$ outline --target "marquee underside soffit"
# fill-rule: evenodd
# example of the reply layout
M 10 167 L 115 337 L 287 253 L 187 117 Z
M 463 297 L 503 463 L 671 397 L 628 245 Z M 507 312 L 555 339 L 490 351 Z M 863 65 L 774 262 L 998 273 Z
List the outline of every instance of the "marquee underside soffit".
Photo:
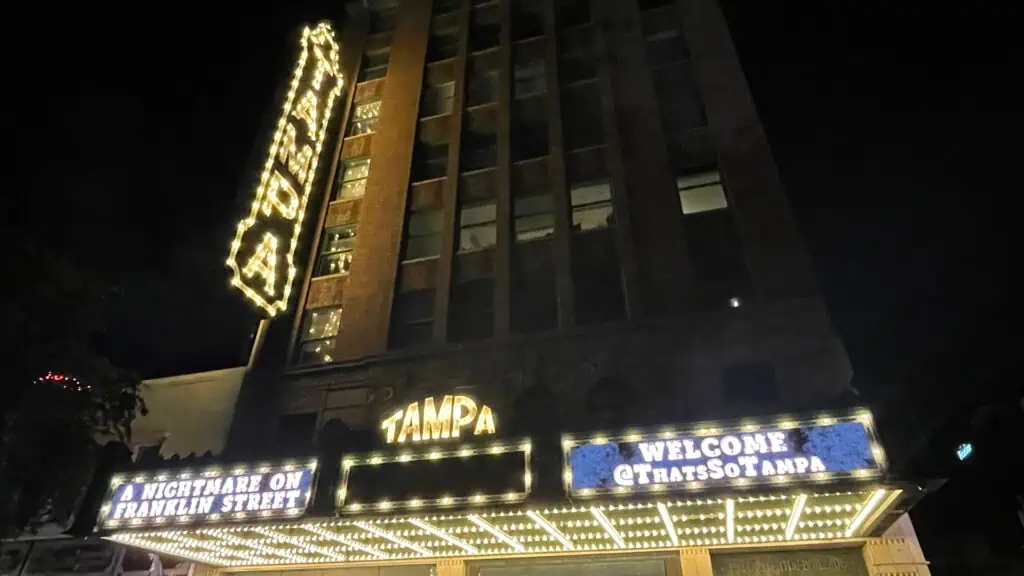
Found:
M 421 515 L 391 515 L 311 519 L 261 523 L 117 532 L 106 536 L 114 541 L 215 566 L 229 568 L 316 564 L 338 564 L 460 557 L 503 557 L 580 552 L 639 551 L 699 546 L 841 541 L 870 535 L 883 525 L 882 519 L 907 495 L 901 486 L 873 484 L 842 491 L 795 489 L 787 494 L 746 492 L 741 495 L 682 498 L 665 497 L 644 502 L 596 501 L 547 508 L 530 505 L 498 511 L 425 512 Z

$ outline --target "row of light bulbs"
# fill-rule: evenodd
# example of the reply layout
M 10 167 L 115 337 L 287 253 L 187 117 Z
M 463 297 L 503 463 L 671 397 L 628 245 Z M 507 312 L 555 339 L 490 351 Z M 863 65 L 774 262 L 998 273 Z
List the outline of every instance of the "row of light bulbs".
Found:
M 280 527 L 231 527 L 196 531 L 176 530 L 145 534 L 117 534 L 113 539 L 129 544 L 151 548 L 219 565 L 234 566 L 257 564 L 316 563 L 427 557 L 440 555 L 509 554 L 508 542 L 484 536 L 485 531 L 475 526 L 464 526 L 441 529 L 429 522 L 466 519 L 458 515 L 438 515 L 424 518 L 348 522 L 340 520 Z M 660 529 L 604 532 L 593 531 L 562 533 L 559 528 L 596 528 L 601 524 L 590 520 L 560 520 L 544 518 L 544 524 L 536 521 L 537 512 L 503 511 L 476 515 L 484 522 L 483 518 L 498 518 L 500 523 L 487 525 L 509 539 L 507 532 L 520 532 L 513 541 L 519 543 L 518 552 L 535 553 L 563 551 L 567 548 L 578 550 L 650 549 L 681 545 L 718 545 L 732 541 L 740 543 L 781 541 L 786 538 L 778 534 L 750 534 L 754 532 L 780 531 L 783 525 L 779 523 L 743 524 L 735 526 L 735 531 L 748 533 L 732 537 L 723 525 L 674 528 L 679 536 L 667 541 L 668 531 Z M 800 531 L 792 536 L 796 541 L 843 538 L 842 528 L 851 524 L 850 518 L 799 521 Z M 543 510 L 546 515 L 581 513 L 605 508 L 611 511 L 648 510 L 656 506 L 650 502 L 589 508 L 569 507 Z M 626 518 L 605 518 L 610 526 L 646 525 L 657 522 L 657 518 L 633 516 Z M 860 512 L 862 504 L 806 508 L 819 514 Z M 386 530 L 380 526 L 403 522 L 426 524 L 431 529 Z M 330 528 L 354 526 L 364 529 L 359 533 L 344 535 Z M 296 536 L 280 532 L 290 528 L 306 530 L 308 535 Z M 264 538 L 241 538 L 234 535 L 241 532 L 261 534 Z M 779 509 L 760 510 L 761 515 L 780 516 Z M 529 516 L 535 522 L 505 522 L 523 516 Z M 270 544 L 281 542 L 295 546 L 291 551 Z M 840 530 L 811 532 L 807 529 L 833 527 Z M 373 545 L 359 543 L 376 538 L 386 541 Z M 758 517 L 757 511 L 748 511 L 735 516 Z M 709 514 L 705 519 L 721 521 L 721 514 Z M 441 540 L 408 540 L 441 535 Z M 765 497 L 764 501 L 781 500 L 789 497 Z M 366 553 L 362 555 L 345 554 L 354 549 Z M 854 495 L 850 492 L 836 492 L 832 496 Z M 193 535 L 210 535 L 210 539 L 198 539 Z M 675 502 L 676 507 L 686 506 L 687 502 Z M 316 544 L 332 540 L 336 545 Z M 745 501 L 763 501 L 758 496 Z M 708 499 L 708 504 L 723 501 Z M 459 538 L 463 533 L 474 537 Z M 624 543 L 622 536 L 632 541 Z

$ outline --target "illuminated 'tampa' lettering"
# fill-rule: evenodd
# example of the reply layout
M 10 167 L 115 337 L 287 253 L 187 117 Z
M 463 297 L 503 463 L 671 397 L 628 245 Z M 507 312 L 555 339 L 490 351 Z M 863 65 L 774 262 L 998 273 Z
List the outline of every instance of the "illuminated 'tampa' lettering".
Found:
M 403 410 L 399 410 L 381 422 L 381 428 L 385 433 L 387 443 L 400 443 L 459 438 L 462 429 L 474 425 L 472 435 L 495 434 L 494 416 L 489 406 L 483 405 L 478 409 L 477 405 L 470 397 L 459 395 L 445 395 L 438 406 L 431 396 L 423 400 L 422 421 L 419 403 L 414 401 Z

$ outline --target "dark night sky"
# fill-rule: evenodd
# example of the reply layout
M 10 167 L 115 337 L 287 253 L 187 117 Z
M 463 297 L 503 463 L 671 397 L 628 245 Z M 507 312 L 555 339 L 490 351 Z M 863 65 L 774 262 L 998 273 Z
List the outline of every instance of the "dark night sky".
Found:
M 887 373 L 972 344 L 961 363 L 972 367 L 1001 352 L 995 344 L 1009 298 L 1004 280 L 1009 266 L 1008 223 L 996 202 L 1021 189 L 1016 180 L 999 181 L 994 168 L 1009 161 L 1010 138 L 1000 138 L 1002 110 L 1010 109 L 999 78 L 1012 70 L 997 24 L 1006 17 L 977 6 L 971 13 L 922 3 L 919 13 L 906 4 L 895 12 L 889 3 L 725 0 L 727 16 L 836 326 L 846 341 L 858 375 Z M 233 221 L 240 215 L 239 189 L 293 50 L 289 35 L 300 22 L 330 15 L 341 3 L 322 2 L 303 9 L 287 6 L 221 17 L 179 5 L 157 17 L 106 13 L 92 5 L 59 16 L 49 49 L 66 56 L 45 66 L 31 58 L 16 64 L 31 99 L 16 111 L 18 187 L 13 192 L 13 216 L 18 226 L 33 231 L 124 290 L 109 346 L 114 359 L 149 376 L 221 367 L 240 361 L 255 317 L 236 293 L 229 291 L 223 262 Z

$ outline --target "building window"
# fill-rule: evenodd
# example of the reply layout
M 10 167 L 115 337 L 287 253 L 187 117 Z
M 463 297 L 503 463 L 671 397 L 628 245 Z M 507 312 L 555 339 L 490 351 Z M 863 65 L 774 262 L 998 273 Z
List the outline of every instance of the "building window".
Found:
M 427 62 L 435 62 L 453 58 L 457 55 L 459 38 L 457 29 L 440 30 L 431 35 L 428 47 Z
M 494 281 L 488 278 L 468 281 L 455 284 L 451 289 L 448 334 L 449 340 L 455 342 L 489 337 L 493 335 L 494 296 Z
M 455 82 L 447 82 L 442 84 L 432 86 L 428 85 L 424 90 L 420 113 L 420 117 L 428 117 L 451 113 L 453 108 Z
M 625 318 L 626 312 L 622 278 L 621 262 L 616 243 L 615 235 L 609 231 L 594 233 L 574 234 L 571 239 L 573 291 L 574 295 L 574 322 L 579 325 L 617 321 Z
M 555 20 L 559 28 L 566 28 L 581 25 L 590 22 L 591 19 L 588 0 L 559 0 L 556 4 L 555 8 L 556 16 Z
M 461 7 L 461 0 L 435 0 L 433 7 L 433 13 L 436 15 L 441 15 L 456 11 Z
M 548 237 L 554 233 L 554 220 L 552 196 L 548 194 L 516 198 L 514 204 L 515 232 L 516 242 L 526 242 Z
M 391 328 L 389 332 L 390 347 L 394 349 L 407 348 L 431 341 L 434 311 L 435 289 L 431 288 L 396 293 L 392 309 Z
M 520 99 L 544 94 L 546 90 L 545 77 L 545 67 L 542 61 L 537 61 L 526 64 L 516 66 L 514 72 L 514 94 L 515 98 Z
M 495 70 L 487 70 L 485 71 L 475 72 L 468 78 L 467 95 L 467 106 L 472 107 L 497 101 L 498 85 L 498 72 Z
M 717 170 L 679 179 L 681 208 L 684 214 L 683 233 L 693 272 L 697 295 L 705 306 L 714 308 L 735 307 L 735 303 L 740 301 L 747 291 L 748 281 L 742 244 L 731 211 L 727 209 L 728 202 Z
M 377 9 L 371 9 L 369 12 L 369 35 L 375 35 L 393 31 L 397 20 L 397 6 L 390 6 Z
M 370 158 L 364 157 L 344 161 L 342 171 L 338 179 L 339 185 L 335 200 L 339 200 L 359 198 L 364 195 L 370 167 Z
M 596 62 L 593 56 L 593 42 L 590 25 L 571 29 L 561 33 L 558 40 L 559 64 L 559 80 L 564 85 L 596 79 Z
M 460 213 L 460 240 L 459 251 L 464 252 L 490 248 L 496 244 L 496 204 L 492 202 L 463 207 Z
M 511 155 L 514 162 L 541 157 L 549 153 L 548 125 L 541 123 L 528 124 L 524 123 L 514 127 L 511 134 Z
M 439 207 L 434 206 L 411 212 L 408 219 L 404 252 L 402 261 L 406 261 L 439 256 L 441 247 L 441 236 L 443 213 Z
M 309 311 L 300 334 L 299 365 L 306 365 L 327 363 L 331 362 L 335 344 L 335 338 L 340 328 L 342 309 L 340 307 L 322 308 Z
M 653 68 L 672 64 L 688 58 L 687 50 L 679 27 L 679 23 L 674 11 L 674 7 L 670 6 L 662 9 L 646 11 L 642 14 L 642 22 L 648 60 L 648 64 Z
M 652 74 L 656 97 L 663 127 L 666 132 L 680 134 L 706 126 L 707 122 L 700 93 L 692 67 L 687 63 L 680 64 L 654 70 Z
M 497 166 L 497 135 L 493 132 L 478 132 L 467 127 L 463 137 L 460 153 L 460 168 L 464 171 L 472 171 Z
M 388 65 L 390 54 L 390 47 L 384 49 L 368 52 L 364 55 L 362 65 L 361 63 L 358 79 L 359 82 L 367 81 L 382 78 L 387 74 Z
M 510 302 L 511 310 L 510 326 L 513 332 L 522 333 L 541 332 L 557 328 L 558 307 L 556 295 L 551 241 L 542 239 L 534 242 L 517 243 L 511 250 Z
M 448 152 L 448 143 L 431 144 L 423 142 L 418 142 L 413 156 L 412 179 L 414 183 L 443 177 L 447 175 Z
M 520 0 L 511 4 L 512 33 L 514 40 L 518 40 L 540 36 L 544 34 L 543 25 L 543 19 L 542 15 L 543 3 L 550 0 Z
M 572 186 L 570 190 L 572 209 L 573 227 L 576 232 L 605 228 L 614 224 L 614 214 L 611 200 L 612 194 L 610 184 L 606 181 Z
M 469 35 L 469 51 L 476 52 L 486 50 L 498 46 L 500 39 L 500 15 L 497 2 L 479 7 L 474 6 L 471 14 L 471 19 Z
M 329 228 L 326 231 L 315 276 L 347 273 L 350 267 L 356 234 L 356 225 L 351 225 Z
M 572 86 L 561 91 L 564 124 L 563 129 L 564 147 L 568 150 L 576 150 L 601 145 L 604 141 L 604 130 L 600 97 L 595 83 L 585 83 Z
M 375 132 L 375 128 L 379 118 L 381 106 L 381 100 L 357 104 L 355 108 L 349 128 L 349 136 L 353 136 L 371 133 Z
M 684 214 L 690 214 L 728 208 L 726 196 L 721 181 L 721 176 L 716 170 L 688 176 L 677 177 L 677 187 L 681 208 Z

